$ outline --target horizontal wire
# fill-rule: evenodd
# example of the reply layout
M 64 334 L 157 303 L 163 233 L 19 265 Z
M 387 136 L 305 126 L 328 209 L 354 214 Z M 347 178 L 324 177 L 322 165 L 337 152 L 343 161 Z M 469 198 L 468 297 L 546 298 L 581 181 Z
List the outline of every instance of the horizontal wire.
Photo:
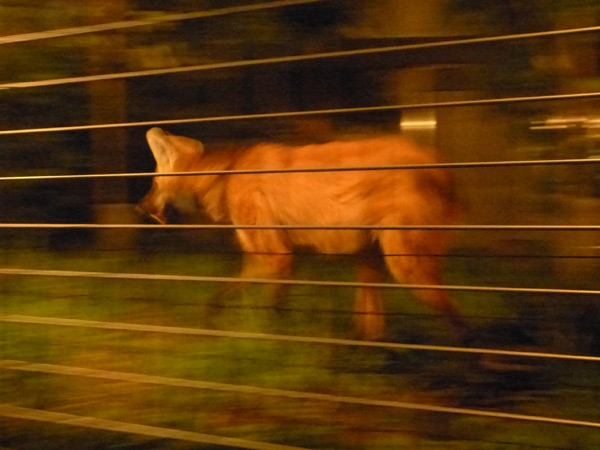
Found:
M 218 229 L 235 230 L 318 230 L 332 231 L 355 230 L 367 231 L 378 230 L 443 230 L 466 231 L 600 231 L 600 225 L 474 225 L 382 225 L 277 225 L 213 224 L 101 224 L 79 223 L 0 223 L 0 229 L 104 229 L 159 229 L 182 230 L 214 230 Z
M 260 10 L 318 2 L 322 0 L 283 0 L 263 3 L 222 8 L 205 11 L 199 11 L 187 13 L 167 14 L 144 19 L 120 21 L 94 25 L 75 27 L 6 36 L 0 37 L 0 45 L 26 42 L 95 33 L 153 25 L 170 22 L 182 21 L 255 11 Z
M 0 89 L 34 88 L 77 83 L 84 83 L 98 81 L 162 75 L 191 72 L 256 66 L 260 65 L 277 64 L 355 56 L 380 54 L 390 52 L 427 49 L 463 45 L 498 42 L 574 34 L 600 31 L 600 26 L 530 33 L 460 39 L 413 44 L 409 44 L 362 49 L 325 52 L 303 55 L 291 55 L 287 56 L 204 64 L 181 67 L 177 67 L 85 76 L 61 78 L 46 80 L 8 83 L 0 84 Z
M 232 115 L 207 117 L 129 122 L 82 125 L 5 130 L 0 130 L 0 135 L 10 135 L 57 132 L 85 131 L 90 130 L 148 126 L 160 126 L 178 124 L 203 123 L 210 122 L 283 118 L 337 114 L 345 114 L 363 112 L 377 112 L 395 110 L 415 110 L 422 109 L 479 106 L 487 106 L 519 103 L 587 99 L 600 98 L 600 92 L 582 93 L 511 97 L 487 99 L 438 102 L 410 104 L 401 104 L 366 107 L 341 108 L 301 111 Z
M 20 34 L 0 37 L 0 45 L 72 36 L 77 35 L 154 25 L 162 23 L 197 19 L 281 7 L 315 3 L 322 0 L 283 0 L 263 3 L 222 8 L 205 11 L 199 11 L 188 13 L 167 14 L 143 19 L 120 21 L 101 24 Z M 457 39 L 424 43 L 412 44 L 390 47 L 396 50 L 409 50 L 433 48 L 444 46 L 462 45 L 500 42 L 529 39 L 588 33 L 600 31 L 600 26 L 593 26 L 567 29 L 494 36 Z M 384 47 L 382 51 L 387 51 L 388 47 Z
M 239 448 L 251 450 L 307 450 L 303 448 L 248 440 L 240 438 L 226 437 L 175 429 L 152 426 L 86 416 L 82 416 L 65 413 L 28 408 L 0 403 L 0 416 L 4 417 L 41 422 L 73 427 L 79 427 L 98 430 L 139 435 L 162 439 L 170 439 L 205 444 L 227 448 Z
M 103 272 L 89 271 L 34 269 L 13 268 L 1 267 L 0 275 L 49 277 L 70 278 L 83 278 L 125 280 L 183 282 L 223 283 L 242 284 L 273 284 L 293 286 L 305 286 L 355 288 L 404 289 L 415 290 L 433 290 L 496 293 L 516 293 L 599 296 L 600 290 L 537 288 L 503 287 L 460 285 L 429 285 L 385 283 L 371 283 L 357 282 L 279 279 L 249 278 L 157 274 Z
M 440 169 L 497 168 L 539 166 L 575 165 L 593 165 L 600 164 L 600 159 L 590 158 L 583 159 L 526 160 L 471 162 L 440 163 L 426 164 L 413 164 L 374 166 L 286 168 L 262 169 L 216 170 L 172 172 L 108 173 L 80 174 L 45 175 L 9 176 L 0 176 L 0 182 L 19 181 L 77 180 L 111 178 L 137 178 L 183 176 L 187 177 L 192 176 L 241 175 L 271 174 L 308 173 L 337 172 L 407 170 Z
M 175 378 L 83 368 L 79 367 L 29 363 L 20 361 L 0 361 L 0 367 L 12 370 L 47 373 L 52 374 L 124 381 L 128 382 L 199 389 L 240 393 L 254 395 L 274 396 L 297 400 L 304 400 L 374 407 L 382 407 L 416 411 L 421 411 L 481 417 L 508 420 L 513 420 L 572 426 L 595 428 L 600 428 L 600 423 L 595 422 L 511 413 L 464 408 L 443 406 L 388 400 L 381 400 L 350 396 L 342 396 L 330 394 L 267 388 L 244 385 L 191 380 Z M 5 405 L 0 405 L 0 415 Z
M 446 259 L 541 259 L 547 260 L 552 259 L 574 260 L 599 259 L 598 255 L 542 253 L 516 253 L 512 254 L 496 253 L 482 253 L 476 251 L 472 253 L 418 253 L 414 252 L 396 253 L 386 253 L 385 256 L 392 257 L 424 257 Z M 375 259 L 379 260 L 382 255 L 377 253 L 369 254 L 364 254 L 348 252 L 343 252 L 332 254 L 324 254 L 313 251 L 309 249 L 300 249 L 289 252 L 241 251 L 241 249 L 230 248 L 226 243 L 216 248 L 206 248 L 198 247 L 198 254 L 218 256 L 233 256 L 237 257 L 241 255 L 292 255 L 295 257 L 320 257 L 350 258 L 364 260 Z M 571 246 L 572 249 L 600 250 L 600 246 Z M 160 249 L 155 250 L 144 250 L 145 254 L 161 253 Z M 158 229 L 167 229 L 168 226 L 157 226 Z M 26 229 L 37 229 L 34 227 L 29 227 Z M 104 229 L 113 229 L 109 226 Z
M 9 323 L 80 328 L 85 328 L 176 335 L 240 339 L 335 346 L 379 348 L 391 350 L 406 350 L 471 354 L 559 360 L 568 360 L 586 362 L 600 362 L 600 357 L 594 356 L 523 351 L 431 345 L 343 339 L 288 335 L 195 328 L 98 321 L 62 318 L 21 315 L 0 315 L 0 322 Z

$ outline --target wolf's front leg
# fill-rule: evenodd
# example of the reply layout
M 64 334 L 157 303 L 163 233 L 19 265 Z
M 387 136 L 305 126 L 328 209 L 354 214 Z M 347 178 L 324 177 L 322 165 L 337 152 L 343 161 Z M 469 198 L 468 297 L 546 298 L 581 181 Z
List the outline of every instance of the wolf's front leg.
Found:
M 244 265 L 241 273 L 240 278 L 249 281 L 243 285 L 250 283 L 261 283 L 265 281 L 266 296 L 269 305 L 280 310 L 286 306 L 287 296 L 289 289 L 289 284 L 278 282 L 289 280 L 292 275 L 292 266 L 293 256 L 291 253 L 275 254 L 260 254 L 254 253 L 245 255 Z M 266 283 L 270 280 L 274 281 L 274 283 Z
M 272 252 L 245 252 L 243 266 L 238 279 L 226 285 L 213 296 L 208 304 L 209 309 L 208 314 L 212 317 L 218 316 L 227 305 L 243 296 L 245 290 L 252 285 L 264 285 L 268 306 L 274 308 L 278 311 L 282 311 L 286 305 L 287 295 L 290 285 L 276 282 L 291 279 L 293 256 L 291 252 L 278 253 Z M 271 279 L 275 283 L 268 283 Z
M 379 288 L 366 286 L 357 289 L 355 305 L 355 331 L 357 338 L 367 340 L 378 340 L 382 338 L 385 330 L 385 322 L 383 310 L 383 299 Z M 381 283 L 385 275 L 385 267 L 381 258 L 373 256 L 365 255 L 357 266 L 357 281 L 361 283 Z

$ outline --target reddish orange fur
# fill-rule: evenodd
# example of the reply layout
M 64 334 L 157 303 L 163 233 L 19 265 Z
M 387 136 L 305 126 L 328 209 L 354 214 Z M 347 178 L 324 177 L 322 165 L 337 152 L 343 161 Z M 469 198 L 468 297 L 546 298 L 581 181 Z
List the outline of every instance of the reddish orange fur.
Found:
M 243 225 L 380 226 L 409 225 L 447 225 L 455 223 L 459 210 L 450 173 L 440 168 L 372 170 L 340 172 L 315 172 L 159 177 L 154 178 L 154 187 L 139 206 L 160 220 L 166 220 L 165 207 L 168 203 L 183 210 L 202 209 L 215 221 Z M 323 254 L 363 254 L 369 257 L 359 258 L 357 277 L 359 282 L 378 282 L 384 279 L 383 263 L 372 257 L 380 252 L 389 271 L 400 284 L 440 285 L 441 281 L 440 255 L 447 251 L 449 231 L 443 230 L 334 230 L 237 229 L 236 234 L 243 251 L 248 255 L 241 277 L 278 279 L 290 277 L 293 252 L 297 247 L 309 247 Z M 438 163 L 436 154 L 397 136 L 295 147 L 273 144 L 261 144 L 231 152 L 205 152 L 199 142 L 189 138 L 174 136 L 154 127 L 148 133 L 147 138 L 156 159 L 158 173 L 188 171 L 273 169 L 299 169 L 323 167 L 369 167 L 391 165 L 425 165 Z M 362 288 L 357 291 L 356 324 L 358 333 L 364 338 L 375 339 L 383 335 L 384 325 L 381 296 L 376 288 Z M 454 325 L 464 326 L 446 290 L 420 289 L 414 292 L 422 301 L 448 316 Z

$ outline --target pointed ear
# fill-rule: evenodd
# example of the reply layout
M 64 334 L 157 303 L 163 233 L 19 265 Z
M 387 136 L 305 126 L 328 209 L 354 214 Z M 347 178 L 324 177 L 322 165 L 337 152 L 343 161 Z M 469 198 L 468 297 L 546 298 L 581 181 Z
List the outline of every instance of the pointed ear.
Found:
M 172 171 L 178 159 L 182 154 L 190 155 L 197 155 L 203 153 L 203 146 L 199 141 L 186 137 L 173 135 L 157 127 L 151 129 L 147 132 L 146 137 L 148 143 L 157 163 L 157 171 Z
M 174 149 L 175 147 L 176 152 L 189 154 L 187 155 L 192 156 L 196 156 L 201 155 L 204 151 L 203 144 L 199 141 L 188 137 L 172 135 L 168 135 L 167 140 Z
M 166 141 L 168 134 L 160 128 L 151 128 L 146 134 L 146 139 L 152 152 L 157 164 L 157 171 L 169 171 L 172 167 L 174 161 L 173 160 L 172 150 Z

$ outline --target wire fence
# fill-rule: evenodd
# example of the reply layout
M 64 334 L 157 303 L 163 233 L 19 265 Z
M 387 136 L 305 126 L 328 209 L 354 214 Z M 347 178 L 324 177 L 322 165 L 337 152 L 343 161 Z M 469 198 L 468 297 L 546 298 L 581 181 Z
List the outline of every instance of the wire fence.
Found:
M 392 52 L 400 52 L 410 50 L 421 50 L 444 47 L 507 41 L 512 40 L 526 39 L 594 32 L 600 31 L 600 27 L 587 27 L 555 31 L 499 36 L 493 37 L 451 40 L 429 43 L 424 43 L 351 50 L 317 53 L 306 55 L 296 55 L 250 60 L 232 61 L 228 62 L 196 65 L 191 66 L 118 73 L 36 81 L 0 84 L 0 89 L 28 88 L 108 80 L 162 75 L 179 73 L 238 68 L 276 64 L 283 64 L 303 61 L 326 60 L 336 58 L 378 54 Z
M 456 415 L 598 429 L 600 425 L 596 420 L 577 420 L 465 408 L 298 391 L 157 376 L 24 361 L 2 360 L 0 366 L 4 370 L 39 373 L 216 391 L 369 407 L 399 409 Z M 600 363 L 600 357 L 561 353 L 381 342 L 194 328 L 174 327 L 11 314 L 2 314 L 0 322 L 25 325 L 84 328 L 158 334 L 269 341 L 326 346 L 485 355 L 592 363 Z M 278 57 L 224 62 L 191 66 L 0 84 L 0 89 L 20 89 L 172 74 L 322 60 L 457 46 L 476 45 L 590 33 L 598 33 L 599 26 L 550 31 L 452 40 Z M 594 298 L 600 294 L 598 289 L 572 289 L 504 287 L 461 285 L 400 285 L 393 283 L 366 283 L 337 281 L 289 280 L 66 270 L 2 267 L 0 276 L 21 277 L 83 278 L 142 282 L 261 284 L 324 287 L 463 291 L 480 293 L 570 295 Z M 357 108 L 343 108 L 135 122 L 89 124 L 70 126 L 1 130 L 0 135 L 64 132 L 177 124 L 282 118 L 378 111 L 467 107 L 600 98 L 600 91 L 582 93 L 391 105 Z M 270 169 L 159 173 L 104 173 L 51 175 L 1 176 L 0 183 L 123 178 L 147 178 L 157 176 L 181 176 L 236 175 L 307 172 L 333 172 L 373 170 L 463 169 L 597 165 L 600 160 L 577 158 L 573 159 L 454 162 L 424 165 L 399 165 L 375 167 L 317 167 L 302 169 Z M 287 225 L 174 225 L 66 223 L 0 223 L 0 229 L 92 229 L 137 230 L 160 229 L 183 230 L 187 229 L 312 230 L 453 230 L 457 231 L 598 232 L 600 225 L 436 225 L 368 227 L 349 224 L 341 226 Z M 162 438 L 240 448 L 272 450 L 299 448 L 262 442 L 168 429 L 0 404 L 0 416 L 96 429 L 109 430 Z M 304 4 L 314 3 L 319 0 L 289 0 L 181 14 L 171 14 L 144 19 L 49 31 L 0 38 L 0 45 L 109 31 Z M 552 255 L 538 255 L 542 258 L 556 257 Z

